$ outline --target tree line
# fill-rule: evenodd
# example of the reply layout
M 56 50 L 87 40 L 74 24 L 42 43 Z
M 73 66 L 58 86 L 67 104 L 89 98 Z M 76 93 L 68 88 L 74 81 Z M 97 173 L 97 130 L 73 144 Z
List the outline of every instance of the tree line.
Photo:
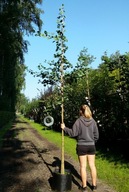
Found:
M 42 21 L 40 18 L 40 14 L 42 13 L 41 9 L 37 8 L 37 5 L 43 2 L 40 0 L 33 0 L 23 1 L 15 0 L 17 1 L 9 0 L 2 0 L 0 3 L 0 126 L 4 125 L 8 120 L 14 117 L 16 109 L 16 105 L 19 99 L 21 90 L 25 85 L 25 71 L 26 67 L 24 63 L 24 55 L 28 50 L 28 46 L 29 42 L 27 42 L 24 38 L 25 35 L 31 35 L 35 33 L 36 27 L 37 29 L 36 33 L 41 31 Z

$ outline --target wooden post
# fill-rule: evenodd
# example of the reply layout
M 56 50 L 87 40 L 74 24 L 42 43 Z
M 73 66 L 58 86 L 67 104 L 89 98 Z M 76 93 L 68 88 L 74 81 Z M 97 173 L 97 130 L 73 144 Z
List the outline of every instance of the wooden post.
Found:
M 63 80 L 64 72 L 64 54 L 63 39 L 61 42 L 62 49 L 61 47 L 62 51 L 60 52 L 62 52 L 61 59 L 61 64 L 60 68 L 61 74 L 61 98 L 62 96 L 61 101 L 61 123 L 64 123 L 64 78 Z M 64 160 L 64 130 L 62 130 L 62 140 L 61 155 L 61 174 L 64 174 L 65 173 Z M 62 33 L 64 33 L 64 30 L 62 26 Z M 63 19 L 62 24 L 63 26 L 64 21 Z
M 64 174 L 64 169 L 65 171 L 64 164 L 64 131 L 62 128 L 62 140 L 61 155 L 61 174 Z M 61 123 L 64 123 L 64 103 L 63 88 L 63 72 L 62 70 L 61 80 L 62 84 L 61 82 L 61 91 L 62 97 L 61 112 Z M 63 63 L 62 66 L 63 68 Z
M 87 93 L 88 99 L 90 99 L 90 95 L 89 86 L 89 81 L 88 72 L 88 68 L 86 72 L 86 76 L 87 88 Z

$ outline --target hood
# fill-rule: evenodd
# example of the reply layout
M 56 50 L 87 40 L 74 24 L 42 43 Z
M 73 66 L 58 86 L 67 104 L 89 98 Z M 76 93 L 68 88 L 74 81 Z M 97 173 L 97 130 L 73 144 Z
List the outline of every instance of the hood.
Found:
M 93 118 L 89 118 L 91 119 L 81 116 L 80 117 L 80 121 L 86 126 L 90 126 L 92 124 L 93 120 Z

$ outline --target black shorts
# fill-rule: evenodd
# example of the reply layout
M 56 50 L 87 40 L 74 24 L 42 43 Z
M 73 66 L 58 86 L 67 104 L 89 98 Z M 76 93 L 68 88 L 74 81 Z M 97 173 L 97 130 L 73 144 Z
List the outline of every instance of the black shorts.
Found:
M 96 151 L 95 145 L 77 145 L 76 150 L 76 152 L 78 156 L 85 155 L 93 155 L 97 152 Z

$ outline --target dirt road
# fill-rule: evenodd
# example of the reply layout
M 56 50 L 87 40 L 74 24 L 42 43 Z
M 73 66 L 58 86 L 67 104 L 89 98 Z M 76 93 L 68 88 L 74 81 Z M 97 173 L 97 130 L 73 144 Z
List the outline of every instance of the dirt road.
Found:
M 40 136 L 28 123 L 17 119 L 11 128 L 5 136 L 3 145 L 0 151 L 0 192 L 48 192 L 54 191 L 53 186 L 53 173 L 56 167 L 60 165 L 60 157 L 61 151 L 56 146 Z M 72 188 L 71 192 L 80 192 L 79 187 L 81 183 L 79 173 L 79 164 L 69 156 L 65 155 L 65 164 L 66 168 L 70 169 L 72 173 Z M 102 182 L 98 180 L 98 192 L 116 192 L 107 185 Z M 89 187 L 88 190 L 89 192 L 91 191 L 90 186 L 91 180 L 89 174 L 88 176 Z

